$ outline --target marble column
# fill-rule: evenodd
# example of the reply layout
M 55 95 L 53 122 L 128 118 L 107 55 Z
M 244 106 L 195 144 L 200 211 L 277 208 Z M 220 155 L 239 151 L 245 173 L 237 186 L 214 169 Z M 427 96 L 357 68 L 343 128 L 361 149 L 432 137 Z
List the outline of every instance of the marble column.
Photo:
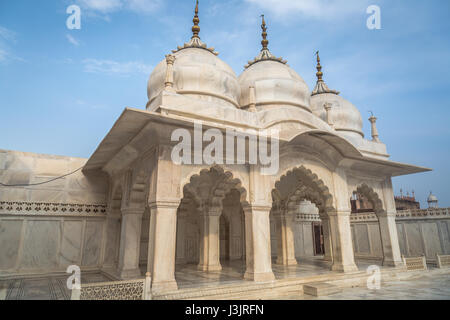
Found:
M 198 269 L 204 271 L 219 271 L 223 269 L 220 263 L 220 238 L 219 234 L 221 209 L 217 208 L 213 208 L 201 213 L 200 220 L 201 225 L 200 228 L 200 244 L 199 248 L 200 254 Z
M 177 290 L 177 284 L 175 278 L 176 242 L 177 220 L 177 215 L 178 203 L 170 203 L 158 202 L 151 205 L 150 237 L 148 261 L 148 270 L 151 274 L 152 280 L 152 292 L 157 293 L 168 291 Z
M 387 178 L 382 185 L 383 194 L 385 210 L 380 210 L 377 214 L 379 224 L 383 253 L 383 266 L 389 266 L 400 267 L 404 266 L 403 259 L 402 261 L 398 237 L 398 233 L 395 219 L 396 215 L 396 207 L 391 178 Z
M 287 266 L 292 265 L 297 265 L 297 261 L 295 257 L 295 247 L 293 231 L 293 216 L 294 215 L 280 209 L 274 212 L 274 216 L 276 221 L 277 239 L 277 257 L 276 264 L 283 265 Z
M 138 278 L 141 274 L 139 268 L 140 241 L 141 235 L 141 226 L 143 213 L 144 209 L 122 209 L 122 219 L 120 240 L 119 259 L 118 267 L 119 277 L 122 279 L 129 279 Z
M 327 261 L 332 261 L 332 245 L 330 232 L 329 217 L 325 218 L 321 217 L 323 230 L 324 246 L 324 251 L 325 249 L 324 260 Z
M 186 233 L 187 217 L 188 212 L 186 208 L 180 208 L 178 211 L 177 221 L 176 252 L 176 264 L 187 264 L 186 249 L 186 245 L 187 237 Z
M 331 237 L 332 241 L 332 251 L 333 259 L 332 270 L 335 271 L 350 272 L 357 271 L 358 269 L 355 263 L 350 224 L 350 211 L 328 212 Z
M 377 214 L 379 223 L 381 238 L 383 253 L 383 266 L 389 266 L 400 267 L 404 265 L 401 256 L 395 218 L 396 216 L 395 212 L 381 212 Z
M 243 278 L 259 282 L 273 281 L 275 278 L 272 271 L 271 260 L 270 227 L 270 221 L 269 216 L 271 207 L 261 206 L 248 206 L 244 208 L 245 218 L 246 250 L 246 272 Z

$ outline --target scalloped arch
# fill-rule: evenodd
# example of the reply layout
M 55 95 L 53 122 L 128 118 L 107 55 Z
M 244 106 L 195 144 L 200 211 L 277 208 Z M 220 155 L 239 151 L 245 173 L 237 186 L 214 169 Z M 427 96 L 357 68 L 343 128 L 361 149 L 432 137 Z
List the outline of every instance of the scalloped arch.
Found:
M 333 197 L 328 188 L 320 178 L 313 172 L 302 165 L 288 171 L 275 183 L 275 187 L 272 191 L 273 205 L 286 209 L 295 204 L 303 199 L 309 200 L 317 205 L 321 214 L 333 211 L 335 211 L 333 204 Z
M 248 205 L 247 198 L 247 191 L 239 178 L 235 178 L 232 172 L 226 171 L 220 166 L 216 165 L 207 169 L 201 169 L 199 173 L 191 176 L 188 183 L 183 187 L 183 199 L 188 198 L 192 199 L 196 203 L 197 207 L 204 209 L 214 208 L 222 210 L 222 202 L 225 197 L 232 189 L 236 189 L 240 195 L 240 203 L 244 206 Z M 207 194 L 203 191 L 208 190 Z
M 356 191 L 366 197 L 372 205 L 376 214 L 383 212 L 384 212 L 383 204 L 377 193 L 375 192 L 373 188 L 369 187 L 367 184 L 363 183 L 363 184 L 357 187 Z

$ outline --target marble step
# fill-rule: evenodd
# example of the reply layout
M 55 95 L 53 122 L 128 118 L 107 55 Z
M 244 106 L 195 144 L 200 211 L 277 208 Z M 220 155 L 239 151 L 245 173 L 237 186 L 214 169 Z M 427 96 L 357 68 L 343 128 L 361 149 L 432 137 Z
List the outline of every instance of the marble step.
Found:
M 322 296 L 326 296 L 342 292 L 341 288 L 335 285 L 329 284 L 331 283 L 322 282 L 320 283 L 312 283 L 306 284 L 303 286 L 303 290 L 305 295 L 309 295 L 317 297 Z

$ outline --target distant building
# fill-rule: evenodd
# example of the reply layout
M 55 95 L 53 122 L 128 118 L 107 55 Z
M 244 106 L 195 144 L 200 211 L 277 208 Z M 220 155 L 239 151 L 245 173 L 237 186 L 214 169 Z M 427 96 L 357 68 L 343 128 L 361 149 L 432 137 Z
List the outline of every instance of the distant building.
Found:
M 437 197 L 432 194 L 432 192 L 430 192 L 430 194 L 427 200 L 428 204 L 428 208 L 438 208 L 438 201 Z
M 404 196 L 402 190 L 400 196 L 395 196 L 395 201 L 396 209 L 399 210 L 416 209 L 420 209 L 420 202 L 416 201 L 414 191 L 412 192 L 412 196 L 408 196 L 410 195 L 408 193 L 407 196 Z

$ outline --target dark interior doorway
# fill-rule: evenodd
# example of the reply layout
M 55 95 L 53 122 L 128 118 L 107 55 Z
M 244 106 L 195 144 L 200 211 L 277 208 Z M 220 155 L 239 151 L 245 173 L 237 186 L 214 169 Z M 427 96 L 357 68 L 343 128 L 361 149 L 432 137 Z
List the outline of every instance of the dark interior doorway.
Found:
M 323 232 L 323 228 L 321 223 L 314 223 L 313 226 L 314 247 L 314 253 L 316 256 L 325 254 L 324 241 Z

